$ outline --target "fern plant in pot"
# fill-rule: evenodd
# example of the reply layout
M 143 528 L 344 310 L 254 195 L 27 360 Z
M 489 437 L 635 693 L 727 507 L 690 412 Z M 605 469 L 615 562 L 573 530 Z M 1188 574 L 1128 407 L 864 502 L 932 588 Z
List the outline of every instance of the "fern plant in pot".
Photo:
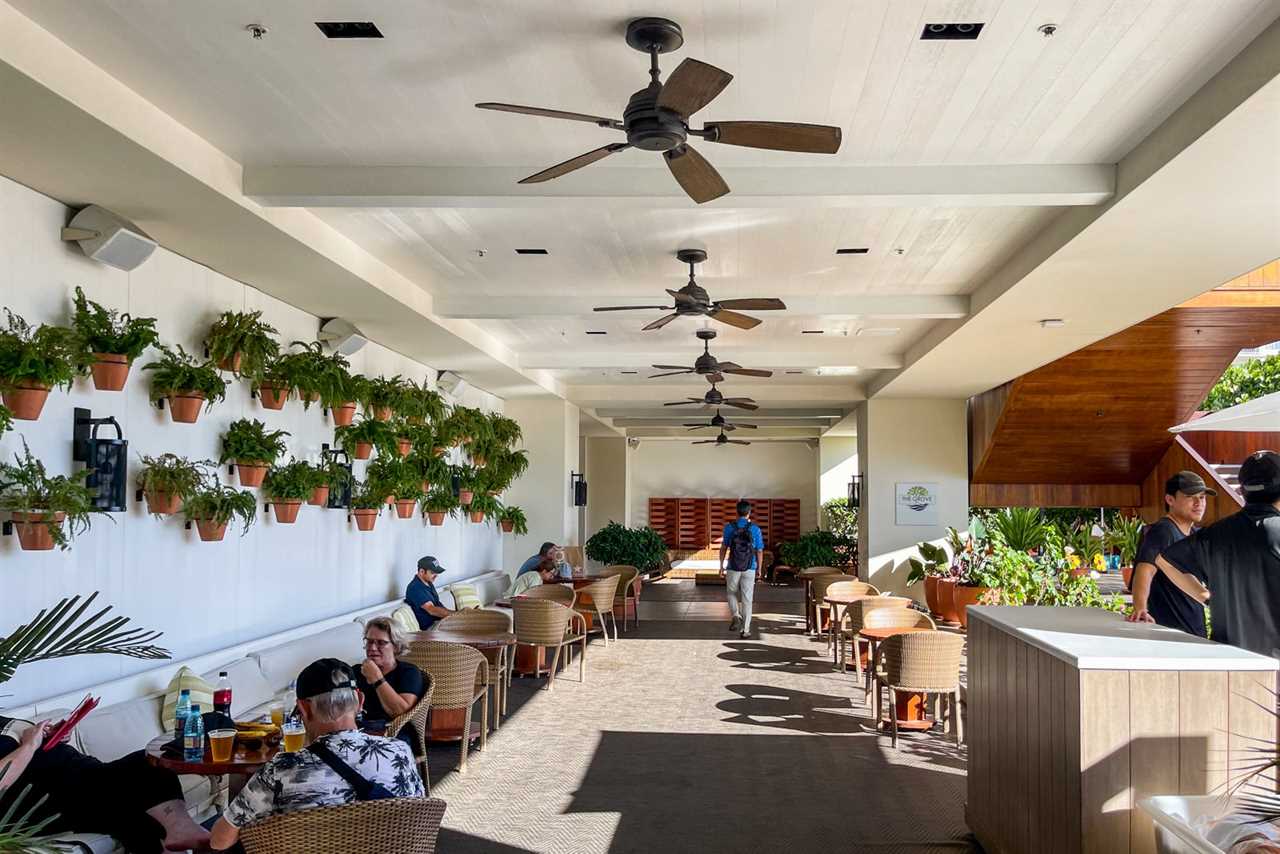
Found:
M 250 492 L 222 485 L 216 478 L 209 478 L 183 502 L 183 514 L 187 521 L 195 524 L 201 541 L 218 542 L 223 540 L 229 524 L 234 520 L 240 521 L 243 536 L 256 519 L 257 503 L 255 496 Z
M 385 504 L 385 490 L 377 484 L 366 481 L 362 483 L 358 483 L 353 487 L 350 515 L 354 520 L 359 531 L 367 532 L 373 530 L 378 516 Z
M 399 375 L 388 377 L 379 377 L 369 378 L 363 390 L 362 402 L 367 413 L 371 413 L 376 420 L 387 421 L 401 408 L 407 396 L 412 393 L 407 390 L 412 386 Z
M 234 463 L 242 487 L 260 487 L 268 470 L 286 450 L 285 438 L 291 434 L 282 430 L 268 431 L 264 423 L 258 420 L 240 419 L 231 423 L 222 437 L 222 452 L 219 460 L 221 464 Z
M 16 420 L 37 420 L 52 388 L 70 389 L 75 378 L 82 373 L 79 344 L 75 332 L 69 328 L 43 324 L 35 328 L 6 308 L 6 327 L 0 330 L 0 396 Z
M 472 466 L 462 464 L 452 467 L 452 473 L 451 480 L 455 479 L 458 484 L 458 491 L 457 495 L 459 503 L 462 507 L 468 507 L 474 499 L 476 490 L 476 484 L 478 477 L 478 469 Z
M 414 424 L 442 421 L 448 415 L 448 405 L 441 395 L 429 387 L 425 380 L 420 384 L 406 382 L 403 386 L 399 401 L 395 407 L 396 414 Z
M 322 403 L 328 410 L 335 427 L 349 425 L 353 422 L 359 401 L 367 394 L 368 380 L 362 375 L 345 372 L 345 376 L 338 377 L 335 371 L 333 396 L 329 399 L 322 398 Z
M 497 498 L 486 494 L 478 494 L 473 497 L 468 507 L 468 515 L 472 523 L 478 523 L 498 518 L 503 506 Z
M 315 469 L 305 461 L 292 460 L 284 465 L 275 465 L 267 473 L 263 482 L 263 493 L 271 505 L 276 523 L 289 524 L 295 523 L 302 504 L 310 498 L 317 482 Z
M 423 491 L 427 492 L 436 487 L 442 486 L 451 488 L 452 471 L 450 465 L 443 459 L 437 456 L 428 448 L 424 449 L 419 446 L 410 455 L 406 461 L 414 469 L 421 481 Z
M 239 375 L 256 376 L 267 364 L 279 355 L 279 346 L 274 337 L 278 332 L 274 327 L 262 321 L 262 311 L 244 312 L 227 311 L 222 313 L 210 328 L 205 340 L 206 350 L 219 369 Z
M 335 353 L 326 355 L 320 342 L 293 341 L 290 346 L 298 349 L 287 356 L 291 384 L 296 390 L 306 409 L 313 403 L 320 402 L 327 408 L 350 404 L 351 399 L 347 397 L 350 383 L 349 362 L 341 353 Z
M 143 492 L 149 513 L 157 517 L 172 515 L 182 509 L 185 501 L 199 489 L 208 474 L 210 463 L 203 461 L 192 461 L 171 453 L 156 456 L 141 456 L 143 468 L 136 476 L 137 487 Z
M 456 516 L 459 509 L 459 505 L 450 488 L 446 486 L 437 486 L 430 490 L 422 500 L 422 510 L 428 518 L 430 526 L 443 526 L 446 516 Z
M 0 463 L 0 509 L 9 512 L 17 533 L 20 546 L 24 551 L 51 550 L 55 545 L 64 550 L 69 547 L 71 539 L 90 529 L 93 514 L 98 512 L 93 505 L 93 494 L 83 485 L 89 471 L 83 471 L 68 475 L 49 476 L 42 461 L 33 457 L 24 440 L 22 455 L 15 455 L 14 463 Z
M 386 421 L 365 416 L 353 424 L 335 428 L 335 440 L 355 459 L 367 461 L 372 455 L 375 448 L 381 455 L 398 455 L 396 448 L 396 434 L 394 428 Z
M 102 391 L 119 391 L 124 388 L 133 362 L 149 347 L 159 343 L 155 318 L 134 318 L 127 313 L 120 314 L 86 298 L 81 287 L 76 287 L 72 325 L 83 349 L 82 357 L 89 365 L 95 389 Z
M 313 466 L 315 473 L 315 480 L 311 496 L 307 503 L 314 506 L 327 507 L 331 490 L 342 490 L 354 480 L 350 469 L 334 460 L 327 460 Z
M 526 515 L 520 507 L 514 505 L 504 506 L 497 517 L 502 531 L 506 533 L 513 533 L 517 536 L 526 536 L 528 532 Z
M 144 366 L 144 370 L 153 371 L 150 395 L 153 402 L 168 400 L 171 419 L 176 423 L 196 423 L 202 408 L 209 410 L 216 403 L 225 399 L 227 384 L 219 374 L 212 359 L 201 361 L 186 352 L 181 346 L 170 348 L 161 346 L 162 358 Z

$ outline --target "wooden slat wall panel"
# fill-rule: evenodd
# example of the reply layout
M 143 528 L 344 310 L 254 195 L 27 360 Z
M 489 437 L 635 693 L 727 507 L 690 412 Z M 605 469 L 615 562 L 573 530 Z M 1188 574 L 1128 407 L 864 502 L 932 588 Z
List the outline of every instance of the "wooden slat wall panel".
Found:
M 1280 432 L 1266 432 L 1194 431 L 1180 434 L 1187 443 L 1193 448 L 1210 464 L 1221 464 L 1238 465 L 1249 455 L 1260 450 L 1280 450 Z
M 679 526 L 678 532 L 679 547 L 683 549 L 701 549 L 709 543 L 708 530 L 708 500 L 704 498 L 678 498 Z
M 968 402 L 968 408 L 970 468 L 971 472 L 979 468 L 988 450 L 1013 384 L 1009 382 L 971 398 Z
M 649 526 L 658 532 L 669 549 L 680 549 L 679 530 L 679 509 L 678 500 L 673 498 L 650 498 L 648 503 L 649 521 Z
M 1081 673 L 1062 660 L 1054 660 L 1055 678 L 1061 682 L 1063 717 L 1063 746 L 1060 772 L 1062 776 L 1064 791 L 1064 830 L 1065 850 L 1071 854 L 1082 851 L 1083 833 L 1083 768 L 1081 751 L 1082 743 Z
M 1191 795 L 1206 794 L 1225 784 L 1227 775 L 1228 683 L 1227 674 L 1222 672 L 1180 673 L 1178 691 L 1180 745 L 1178 794 Z
M 1132 671 L 1130 675 L 1130 760 L 1134 766 L 1142 769 L 1141 775 L 1133 775 L 1132 800 L 1134 806 L 1130 815 L 1130 850 L 1136 854 L 1156 854 L 1155 833 L 1151 819 L 1136 805 L 1141 798 L 1178 792 L 1180 782 L 1180 764 L 1182 744 L 1179 740 L 1179 692 L 1179 672 L 1161 671 Z
M 1236 780 L 1243 769 L 1257 761 L 1255 756 L 1250 756 L 1250 749 L 1257 746 L 1260 740 L 1268 744 L 1277 738 L 1276 719 L 1262 710 L 1275 708 L 1277 701 L 1275 693 L 1277 687 L 1275 673 L 1228 673 L 1228 725 L 1227 729 L 1228 765 L 1230 779 Z
M 709 532 L 711 545 L 718 548 L 723 542 L 723 532 L 726 525 L 736 520 L 737 516 L 736 509 L 737 499 L 729 498 L 710 498 L 709 503 Z
M 1136 508 L 1142 505 L 1142 489 L 1139 485 L 1117 484 L 1004 484 L 970 483 L 970 505 L 974 507 L 1103 507 Z
M 760 528 L 766 549 L 771 549 L 774 543 L 771 518 L 771 499 L 763 498 L 751 498 L 752 508 L 752 521 Z
M 770 537 L 766 539 L 767 547 L 772 547 L 785 542 L 794 542 L 801 536 L 800 509 L 800 501 L 796 499 L 772 499 L 769 503 L 770 525 Z
M 1125 671 L 1086 671 L 1080 673 L 1080 735 L 1082 842 L 1086 851 L 1127 851 L 1129 839 L 1130 810 L 1132 806 L 1130 786 L 1130 720 L 1125 711 L 1130 708 L 1130 674 Z

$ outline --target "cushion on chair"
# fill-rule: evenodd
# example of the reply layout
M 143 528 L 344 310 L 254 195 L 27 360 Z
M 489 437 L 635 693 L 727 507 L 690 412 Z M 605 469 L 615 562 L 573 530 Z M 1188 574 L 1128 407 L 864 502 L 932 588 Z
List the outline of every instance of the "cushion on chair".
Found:
M 483 604 L 473 584 L 455 583 L 444 588 L 453 596 L 456 610 L 478 608 Z
M 190 703 L 201 705 L 201 709 L 212 709 L 213 684 L 199 676 L 187 666 L 182 666 L 174 675 L 167 686 L 162 705 L 160 723 L 163 728 L 171 728 L 175 721 L 175 712 L 180 690 L 184 688 L 190 690 Z
M 281 692 L 295 679 L 304 667 L 321 658 L 331 657 L 346 661 L 355 660 L 363 656 L 363 626 L 354 621 L 271 648 L 250 652 L 250 657 L 256 660 L 263 676 L 273 692 Z M 416 619 L 413 626 L 416 632 Z
M 402 604 L 391 613 L 390 618 L 395 625 L 405 632 L 415 632 L 420 630 L 416 616 L 411 606 L 406 604 Z
M 231 682 L 233 694 L 231 713 L 233 717 L 244 716 L 250 711 L 266 704 L 275 696 L 276 691 L 265 679 L 257 661 L 251 658 L 242 658 L 203 674 L 205 678 L 211 682 L 216 682 L 220 671 L 226 671 Z

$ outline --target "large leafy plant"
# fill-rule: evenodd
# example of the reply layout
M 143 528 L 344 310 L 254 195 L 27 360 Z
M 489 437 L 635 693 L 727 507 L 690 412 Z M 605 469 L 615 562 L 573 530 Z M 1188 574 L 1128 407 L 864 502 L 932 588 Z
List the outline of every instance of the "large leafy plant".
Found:
M 1078 575 L 1072 571 L 1072 562 L 1059 532 L 1052 528 L 1047 532 L 1044 548 L 1036 558 L 1009 548 L 996 537 L 991 544 L 992 562 L 999 576 L 990 585 L 993 589 L 987 601 L 994 604 L 1075 607 L 1095 607 L 1119 613 L 1127 608 L 1121 596 L 1102 594 L 1095 580 L 1088 574 Z
M 856 540 L 858 536 L 858 513 L 857 508 L 850 507 L 848 499 L 843 497 L 828 500 L 822 504 L 822 509 L 827 521 L 827 529 L 837 536 L 851 540 Z
M 340 353 L 326 355 L 320 342 L 295 341 L 290 344 L 296 350 L 269 361 L 255 376 L 255 387 L 267 383 L 298 393 L 307 409 L 317 399 L 326 407 L 332 407 L 353 401 L 352 380 L 347 359 Z
M 503 507 L 502 503 L 495 497 L 484 494 L 476 494 L 468 506 L 468 514 L 482 514 L 486 520 L 495 520 L 500 517 Z
M 392 495 L 399 499 L 418 498 L 422 493 L 422 478 L 417 468 L 406 459 L 393 454 L 383 454 L 369 464 L 366 474 L 369 483 L 383 489 L 383 495 Z
M 400 413 L 413 394 L 413 385 L 398 375 L 390 377 L 381 377 L 368 378 L 363 385 L 360 402 L 369 410 L 390 409 L 393 414 Z
M 650 527 L 628 528 L 616 522 L 611 522 L 588 539 L 585 545 L 585 553 L 588 558 L 607 565 L 625 564 L 635 566 L 643 573 L 663 566 L 666 555 L 666 547 L 660 535 Z
M 1144 525 L 1143 519 L 1135 515 L 1133 516 L 1121 516 L 1111 523 L 1104 537 L 1104 542 L 1107 547 L 1116 550 L 1120 557 L 1120 565 L 1125 566 L 1133 566 L 1141 542 Z
M 85 371 L 80 356 L 80 343 L 75 331 L 70 328 L 44 324 L 34 328 L 22 318 L 5 308 L 6 326 L 0 333 L 0 386 L 12 386 L 28 384 L 69 389 L 76 377 Z
M 4 405 L 0 402 L 0 436 L 12 429 L 13 419 L 12 412 Z
M 256 520 L 257 502 L 253 493 L 222 485 L 216 478 L 210 478 L 185 500 L 183 507 L 183 513 L 187 521 L 192 522 L 207 520 L 219 525 L 228 524 L 234 519 L 239 520 L 242 527 L 242 536 Z
M 517 536 L 522 536 L 527 535 L 528 531 L 526 515 L 520 506 L 510 505 L 502 508 L 498 516 L 498 522 L 512 525 L 512 532 Z
M 1037 550 L 1044 545 L 1046 533 L 1050 527 L 1037 507 L 1012 507 L 1002 509 L 987 521 L 987 527 L 994 533 L 999 534 L 1005 545 L 1016 550 L 1025 551 Z
M 321 485 L 317 469 L 304 461 L 292 460 L 286 464 L 273 466 L 267 473 L 263 482 L 263 491 L 268 498 L 275 501 L 304 500 L 310 498 L 314 489 Z
M 392 406 L 397 414 L 416 423 L 429 421 L 436 422 L 444 419 L 448 412 L 448 405 L 441 395 L 429 387 L 425 379 L 420 385 L 407 381 L 401 386 L 398 402 Z
M 1280 354 L 1260 359 L 1252 359 L 1228 367 L 1219 380 L 1210 391 L 1200 408 L 1209 411 L 1216 411 L 1280 391 Z
M 133 318 L 129 313 L 119 313 L 87 298 L 80 287 L 76 287 L 72 325 L 87 356 L 84 361 L 91 361 L 93 353 L 124 355 L 130 362 L 137 358 L 149 347 L 160 343 L 155 318 Z
M 150 397 L 154 401 L 173 395 L 199 393 L 206 399 L 206 410 L 211 409 L 214 404 L 225 399 L 227 386 L 219 373 L 213 360 L 200 360 L 188 354 L 180 345 L 175 348 L 161 346 L 162 356 L 159 360 L 146 364 L 143 369 L 153 371 Z
M 363 482 L 357 482 L 353 487 L 351 499 L 351 508 L 364 510 L 375 509 L 379 510 L 385 506 L 387 492 L 378 484 L 367 480 Z
M 189 497 L 195 494 L 209 475 L 210 463 L 206 461 L 193 461 L 171 453 L 167 453 L 156 456 L 141 456 L 143 467 L 136 477 L 137 487 L 149 493 L 173 496 L 185 502 Z
M 261 320 L 262 311 L 244 312 L 227 311 L 222 313 L 209 329 L 205 342 L 209 356 L 216 363 L 231 364 L 238 355 L 240 359 L 238 371 L 241 375 L 256 376 L 279 352 L 279 346 L 274 337 L 279 331 Z
M 779 547 L 779 557 L 782 563 L 795 569 L 801 569 L 813 566 L 849 566 L 855 564 L 857 559 L 857 542 L 851 538 L 838 536 L 833 531 L 815 530 L 802 534 L 796 542 L 784 543 Z
M 258 420 L 240 419 L 231 423 L 222 438 L 222 451 L 219 461 L 223 463 L 238 461 L 270 464 L 283 455 L 286 449 L 285 437 L 290 436 L 288 432 L 280 430 L 268 431 L 265 424 Z
M 67 849 L 57 843 L 56 837 L 44 833 L 57 818 L 57 814 L 46 815 L 38 820 L 33 818 L 48 799 L 47 794 L 41 796 L 33 803 L 28 800 L 33 787 L 29 784 L 9 799 L 7 786 L 0 786 L 0 800 L 9 800 L 8 808 L 0 816 L 0 852 L 20 854 L 59 854 Z M 9 762 L 0 762 L 0 779 L 4 776 L 9 766 Z
M 48 528 L 54 543 L 61 549 L 67 549 L 72 538 L 90 529 L 94 514 L 99 512 L 93 505 L 94 495 L 83 483 L 90 473 L 86 470 L 67 475 L 49 476 L 41 459 L 34 458 L 24 440 L 21 455 L 14 454 L 15 463 L 0 463 L 0 510 L 30 514 L 65 513 L 65 525 L 49 524 Z

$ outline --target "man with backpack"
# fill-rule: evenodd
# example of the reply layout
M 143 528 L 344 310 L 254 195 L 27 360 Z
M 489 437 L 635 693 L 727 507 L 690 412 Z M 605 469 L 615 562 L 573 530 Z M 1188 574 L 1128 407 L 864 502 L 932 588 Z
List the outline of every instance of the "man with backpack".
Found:
M 726 581 L 727 597 L 732 616 L 730 631 L 740 631 L 740 638 L 749 638 L 754 587 L 763 567 L 763 538 L 759 527 L 750 521 L 751 505 L 749 501 L 739 500 L 736 506 L 738 517 L 736 521 L 728 524 L 724 528 L 720 553 L 720 574 Z

